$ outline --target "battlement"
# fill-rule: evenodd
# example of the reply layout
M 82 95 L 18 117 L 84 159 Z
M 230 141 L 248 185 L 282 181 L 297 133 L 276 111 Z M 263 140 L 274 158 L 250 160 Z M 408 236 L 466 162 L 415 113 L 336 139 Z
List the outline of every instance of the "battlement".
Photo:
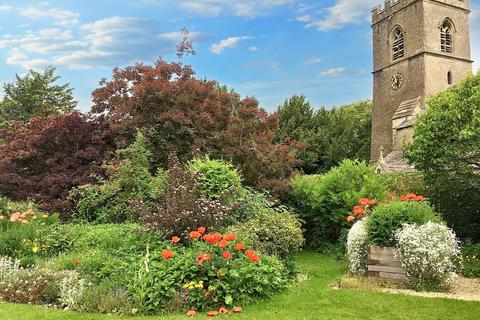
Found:
M 436 3 L 439 5 L 443 5 L 456 7 L 463 10 L 469 10 L 470 7 L 469 0 L 385 0 L 383 7 L 381 4 L 377 6 L 372 9 L 372 22 L 374 23 L 390 16 L 401 9 L 413 4 L 417 2 L 427 2 Z

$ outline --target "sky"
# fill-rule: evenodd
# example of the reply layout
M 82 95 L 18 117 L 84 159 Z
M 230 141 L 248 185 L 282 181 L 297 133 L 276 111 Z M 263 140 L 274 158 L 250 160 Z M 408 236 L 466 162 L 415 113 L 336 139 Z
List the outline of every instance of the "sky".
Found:
M 255 96 L 265 109 L 272 111 L 294 94 L 304 94 L 314 107 L 330 107 L 372 98 L 372 51 L 370 21 L 372 8 L 383 0 L 88 0 L 29 1 L 15 0 L 0 0 L 0 84 L 13 81 L 16 74 L 24 75 L 28 69 L 40 70 L 49 65 L 56 66 L 62 82 L 68 82 L 74 89 L 74 94 L 81 110 L 88 111 L 91 106 L 91 94 L 102 78 L 110 78 L 114 67 L 124 67 L 139 62 L 150 64 L 161 57 L 168 61 L 176 61 L 175 48 L 181 36 L 179 31 L 186 26 L 198 55 L 185 57 L 182 62 L 192 65 L 198 77 L 216 80 L 244 96 Z M 471 20 L 472 57 L 476 62 L 473 69 L 478 70 L 480 66 L 480 0 L 471 0 L 472 11 Z

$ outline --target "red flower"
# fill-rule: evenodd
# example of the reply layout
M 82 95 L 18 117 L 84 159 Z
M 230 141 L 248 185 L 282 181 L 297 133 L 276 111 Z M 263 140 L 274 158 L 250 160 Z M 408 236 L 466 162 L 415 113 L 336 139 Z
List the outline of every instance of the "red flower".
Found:
M 220 248 L 223 248 L 227 246 L 228 245 L 228 241 L 224 239 L 222 239 L 222 240 L 218 242 L 217 246 Z
M 79 265 L 80 264 L 80 260 L 76 259 L 74 260 L 73 261 L 74 266 L 75 265 Z
M 200 232 L 196 231 L 192 231 L 193 232 L 190 232 L 189 236 L 191 236 L 189 237 L 193 239 L 197 239 L 200 238 L 202 236 Z
M 222 238 L 228 241 L 232 241 L 236 240 L 237 236 L 236 238 L 236 235 L 232 234 L 227 234 Z
M 213 234 L 214 238 L 218 241 L 222 239 L 223 237 L 223 235 L 221 233 L 217 232 Z
M 203 239 L 213 245 L 214 244 L 218 241 L 217 240 L 214 236 L 215 235 L 209 234 L 207 234 L 203 236 Z
M 369 200 L 368 206 L 369 205 L 371 206 L 376 205 L 377 201 L 373 199 Z
M 240 307 L 233 307 L 233 311 L 236 313 L 242 313 L 243 311 L 244 310 Z
M 420 195 L 417 195 L 415 199 L 415 201 L 421 202 L 425 200 L 425 197 Z
M 239 243 L 235 245 L 234 250 L 239 251 L 245 249 L 245 244 L 241 243 Z
M 209 253 L 202 253 L 204 254 L 200 254 L 197 259 L 197 263 L 200 265 L 202 265 L 205 260 L 211 260 L 211 254 Z
M 245 254 L 250 257 L 251 256 L 255 256 L 255 252 L 252 250 L 247 250 L 246 249 Z
M 363 207 L 359 206 L 355 206 L 353 212 L 354 210 L 354 215 L 355 217 L 359 216 L 363 216 L 364 215 L 364 211 Z
M 407 198 L 405 199 L 410 199 L 415 200 L 416 196 L 416 194 L 412 193 L 407 194 L 405 197 Z
M 163 250 L 162 255 L 162 256 L 164 260 L 168 260 L 172 258 L 173 258 L 174 254 L 175 253 L 171 250 L 165 250 L 167 249 Z
M 218 311 L 211 311 L 207 312 L 208 317 L 209 316 L 212 316 L 213 317 L 218 315 Z
M 346 218 L 348 220 L 346 221 L 350 223 L 353 222 L 355 219 L 355 217 L 351 215 Z
M 198 232 L 203 234 L 206 230 L 206 228 L 204 227 L 199 227 L 197 230 Z
M 365 198 L 360 198 L 359 200 L 359 204 L 363 206 L 365 206 L 369 205 L 369 199 Z
M 260 257 L 256 255 L 251 255 L 253 256 L 249 256 L 249 258 L 250 262 L 255 263 L 253 262 L 258 262 L 260 259 Z
M 229 314 L 229 310 L 223 307 L 219 309 L 219 313 L 222 314 Z
M 400 196 L 399 200 L 400 198 L 400 201 L 406 201 L 407 200 L 406 196 Z
M 209 297 L 210 294 L 209 291 L 205 291 L 204 293 L 204 297 L 207 297 L 205 298 Z
M 189 310 L 186 315 L 188 316 L 186 317 L 193 317 L 197 316 L 197 312 L 194 310 Z
M 181 241 L 181 239 L 179 237 L 175 236 L 173 237 L 172 237 L 171 241 L 173 241 L 171 242 L 175 244 Z
M 226 251 L 222 252 L 222 254 L 223 258 L 228 259 L 232 258 L 231 257 L 231 253 L 229 251 Z

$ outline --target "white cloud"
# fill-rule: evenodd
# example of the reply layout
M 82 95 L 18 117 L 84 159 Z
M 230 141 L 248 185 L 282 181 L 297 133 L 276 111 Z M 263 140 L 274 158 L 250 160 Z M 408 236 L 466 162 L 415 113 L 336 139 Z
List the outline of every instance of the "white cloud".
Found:
M 380 4 L 383 1 L 377 0 L 335 0 L 335 5 L 325 8 L 308 8 L 309 10 L 320 13 L 320 16 L 313 16 L 304 14 L 306 10 L 301 8 L 297 20 L 305 23 L 307 28 L 313 27 L 318 29 L 320 31 L 328 31 L 341 28 L 346 25 L 351 24 L 358 24 L 369 21 L 371 9 L 376 5 Z
M 7 5 L 0 5 L 0 12 L 4 11 L 8 11 L 12 9 L 14 7 Z
M 259 50 L 258 47 L 254 46 L 251 46 L 249 49 L 249 51 L 253 52 L 257 52 Z
M 54 24 L 62 26 L 70 26 L 74 25 L 78 23 L 79 14 L 68 10 L 62 10 L 53 8 L 49 9 L 39 7 L 29 6 L 24 8 L 20 8 L 19 11 L 20 15 L 33 19 L 41 20 L 50 19 L 54 21 Z
M 347 73 L 347 69 L 343 67 L 339 67 L 337 68 L 332 68 L 324 71 L 320 74 L 321 76 L 330 77 L 337 77 L 346 73 Z
M 315 57 L 304 61 L 303 63 L 306 64 L 319 64 L 321 63 L 321 59 L 317 57 Z
M 226 39 L 224 39 L 219 42 L 212 45 L 210 49 L 215 54 L 222 54 L 225 49 L 237 47 L 238 43 L 244 40 L 250 39 L 252 37 L 246 36 L 237 36 L 235 37 L 230 37 Z

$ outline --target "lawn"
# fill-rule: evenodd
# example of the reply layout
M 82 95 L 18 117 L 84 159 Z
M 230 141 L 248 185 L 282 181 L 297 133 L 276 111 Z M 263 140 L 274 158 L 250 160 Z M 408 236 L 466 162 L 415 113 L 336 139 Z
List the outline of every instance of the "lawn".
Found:
M 302 253 L 299 258 L 300 264 L 304 272 L 308 273 L 308 280 L 296 285 L 288 291 L 276 297 L 275 299 L 246 307 L 243 314 L 230 317 L 234 319 L 288 320 L 293 319 L 346 319 L 350 320 L 359 319 L 385 319 L 389 320 L 400 319 L 410 320 L 419 319 L 452 320 L 456 319 L 467 320 L 479 319 L 480 309 L 480 303 L 442 299 L 423 298 L 408 296 L 348 290 L 337 290 L 329 288 L 329 284 L 339 278 L 344 271 L 341 265 L 329 257 L 311 253 Z M 59 319 L 78 320 L 123 319 L 162 319 L 166 320 L 187 319 L 184 315 L 167 316 L 163 317 L 121 318 L 103 315 L 95 315 L 46 310 L 41 307 L 3 303 L 0 307 L 0 320 L 55 320 Z M 203 315 L 196 319 L 206 319 L 207 317 Z

